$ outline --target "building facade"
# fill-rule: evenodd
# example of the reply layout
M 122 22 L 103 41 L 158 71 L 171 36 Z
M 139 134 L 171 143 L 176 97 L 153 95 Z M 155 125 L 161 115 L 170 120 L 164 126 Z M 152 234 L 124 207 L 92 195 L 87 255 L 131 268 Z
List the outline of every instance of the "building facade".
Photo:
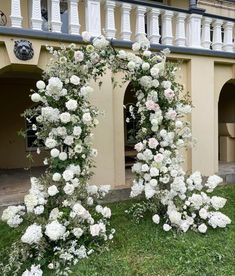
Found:
M 180 62 L 180 69 L 177 76 L 180 83 L 184 85 L 185 92 L 189 91 L 194 108 L 191 116 L 192 132 L 193 136 L 196 140 L 196 145 L 185 153 L 186 160 L 185 169 L 189 171 L 200 170 L 204 176 L 219 172 L 219 161 L 228 162 L 235 162 L 235 1 L 205 0 L 191 1 L 185 0 L 154 1 L 130 0 L 69 0 L 65 1 L 53 0 L 0 0 L 0 88 L 1 92 L 0 111 L 0 124 L 1 128 L 0 143 L 0 170 L 11 170 L 28 167 L 28 162 L 25 155 L 31 153 L 34 159 L 33 167 L 42 166 L 44 157 L 48 154 L 42 148 L 42 154 L 38 155 L 32 144 L 35 135 L 32 131 L 27 133 L 27 137 L 23 139 L 17 135 L 18 130 L 27 128 L 28 124 L 20 115 L 24 110 L 32 105 L 29 95 L 46 66 L 50 57 L 46 49 L 47 45 L 57 47 L 63 44 L 82 43 L 80 34 L 86 30 L 93 36 L 105 35 L 112 43 L 114 47 L 127 49 L 144 34 L 150 39 L 152 51 L 158 51 L 165 48 L 171 49 L 170 60 Z M 94 133 L 94 144 L 99 153 L 96 159 L 95 175 L 91 182 L 98 184 L 111 184 L 113 188 L 118 188 L 130 186 L 130 172 L 129 168 L 134 159 L 133 145 L 136 122 L 132 121 L 128 126 L 125 120 L 127 111 L 123 109 L 123 105 L 134 104 L 135 100 L 131 94 L 130 84 L 126 83 L 114 89 L 110 78 L 114 77 L 117 81 L 121 80 L 121 74 L 112 75 L 108 70 L 102 80 L 103 84 L 100 90 L 98 83 L 91 83 L 95 90 L 91 100 L 104 114 L 100 119 L 100 123 Z

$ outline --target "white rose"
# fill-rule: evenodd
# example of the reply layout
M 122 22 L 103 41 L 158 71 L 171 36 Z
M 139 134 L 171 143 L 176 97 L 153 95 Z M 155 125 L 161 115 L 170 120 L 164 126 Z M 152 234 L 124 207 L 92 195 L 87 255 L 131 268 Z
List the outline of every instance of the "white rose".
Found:
M 90 123 L 92 119 L 91 115 L 89 114 L 91 113 L 84 113 L 82 117 L 83 122 L 86 124 L 86 123 Z
M 80 135 L 82 131 L 81 127 L 79 126 L 75 126 L 73 129 L 73 135 L 77 136 L 81 136 Z
M 40 80 L 38 82 L 37 80 L 36 87 L 40 90 L 41 90 L 45 88 L 46 86 L 44 82 L 45 81 Z
M 57 220 L 54 221 L 46 225 L 46 228 L 45 233 L 51 240 L 55 241 L 62 237 L 64 234 L 66 230 L 66 227 L 58 222 Z
M 50 153 L 53 158 L 55 158 L 59 156 L 60 151 L 57 149 L 55 148 L 51 150 Z
M 134 44 L 133 42 L 132 49 L 134 51 L 139 51 L 141 46 L 139 42 L 135 42 Z
M 159 170 L 157 168 L 153 167 L 151 168 L 150 169 L 150 173 L 151 177 L 154 177 L 159 175 Z
M 59 194 L 59 191 L 55 185 L 51 185 L 53 186 L 48 187 L 48 192 L 49 196 L 53 196 L 57 194 L 58 192 Z
M 79 62 L 83 61 L 84 57 L 84 53 L 81 51 L 75 51 L 74 56 L 75 62 Z
M 56 147 L 57 143 L 56 140 L 55 140 L 52 138 L 46 138 L 45 144 L 47 148 L 52 148 Z
M 152 67 L 150 71 L 150 73 L 152 77 L 156 77 L 156 79 L 159 75 L 159 71 L 160 72 L 159 68 L 155 67 Z
M 76 100 L 71 99 L 69 100 L 65 103 L 67 109 L 73 111 L 75 111 L 76 110 L 78 105 Z
M 82 37 L 84 42 L 89 42 L 91 38 L 91 34 L 90 36 L 89 32 L 85 31 L 82 32 Z
M 158 183 L 159 182 L 155 179 L 151 179 L 150 181 L 150 185 L 153 187 L 156 187 Z
M 63 189 L 65 193 L 65 194 L 70 195 L 72 195 L 74 191 L 75 188 L 74 187 L 72 184 L 66 183 L 66 184 Z
M 87 199 L 87 203 L 89 206 L 93 205 L 94 201 L 92 197 L 88 197 Z
M 149 166 L 147 164 L 143 164 L 141 170 L 143 171 L 141 172 L 145 172 L 149 171 Z
M 100 227 L 99 224 L 93 224 L 95 225 L 91 225 L 90 228 L 90 232 L 92 236 L 99 236 L 100 231 Z
M 31 224 L 26 230 L 24 234 L 21 238 L 21 240 L 23 243 L 32 244 L 38 244 L 43 236 L 42 234 L 42 230 L 41 226 L 40 226 L 36 224 Z
M 61 122 L 66 124 L 67 123 L 71 121 L 71 115 L 67 112 L 63 112 L 65 113 L 61 113 L 59 117 L 60 117 Z
M 27 210 L 28 212 L 32 212 L 34 207 L 38 204 L 38 200 L 36 196 L 37 195 L 31 194 L 27 194 L 26 196 L 25 194 L 24 200 L 25 206 L 26 204 Z
M 152 219 L 155 224 L 159 224 L 160 220 L 160 218 L 158 214 L 154 214 L 156 215 L 153 215 Z
M 61 174 L 57 173 L 54 173 L 52 177 L 53 181 L 57 182 L 61 180 Z
M 65 181 L 69 181 L 73 179 L 74 177 L 74 172 L 71 170 L 68 169 L 63 172 L 63 177 Z
M 136 151 L 141 152 L 139 151 L 143 150 L 144 146 L 143 143 L 140 142 L 136 144 L 135 145 L 134 147 Z
M 146 49 L 143 53 L 143 56 L 148 57 L 152 56 L 151 55 L 151 51 L 147 50 Z
M 34 209 L 34 213 L 37 215 L 39 215 L 43 213 L 44 211 L 44 207 L 45 206 L 42 205 L 38 206 Z
M 135 65 L 136 66 L 134 61 L 129 61 L 127 65 L 128 69 L 132 71 L 133 70 L 135 69 Z
M 67 160 L 67 153 L 66 152 L 62 152 L 59 154 L 59 158 L 62 162 L 63 161 Z
M 169 224 L 164 224 L 163 226 L 163 230 L 167 232 L 172 228 Z
M 98 213 L 102 213 L 103 209 L 104 208 L 100 205 L 97 205 L 95 208 L 96 212 Z
M 66 136 L 64 140 L 64 144 L 69 145 L 69 146 L 72 145 L 74 141 L 74 137 L 69 135 L 67 136 Z
M 204 208 L 201 208 L 199 212 L 199 216 L 203 219 L 207 219 L 208 215 L 208 211 Z
M 176 129 L 177 128 L 182 128 L 183 126 L 183 122 L 178 120 L 175 122 Z
M 75 84 L 73 85 L 78 85 L 80 82 L 80 78 L 75 75 L 72 75 L 70 78 L 70 83 Z
M 198 226 L 198 231 L 201 233 L 206 233 L 207 229 L 206 223 L 205 225 L 204 223 Z
M 83 234 L 83 230 L 80 228 L 74 228 L 72 231 L 72 232 L 76 238 L 80 238 Z
M 146 62 L 145 61 L 142 65 L 142 70 L 145 71 L 149 69 L 150 68 L 150 64 Z
M 102 215 L 106 218 L 110 218 L 111 216 L 111 209 L 107 207 L 104 207 L 102 211 Z
M 33 102 L 37 102 L 41 101 L 42 98 L 41 97 L 38 93 L 34 93 L 31 95 L 31 99 Z

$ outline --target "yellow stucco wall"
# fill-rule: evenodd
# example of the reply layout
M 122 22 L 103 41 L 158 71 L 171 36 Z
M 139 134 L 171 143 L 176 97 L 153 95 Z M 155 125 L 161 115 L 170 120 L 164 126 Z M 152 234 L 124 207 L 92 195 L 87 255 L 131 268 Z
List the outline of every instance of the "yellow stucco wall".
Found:
M 184 85 L 185 91 L 190 91 L 192 102 L 194 106 L 191 118 L 193 135 L 197 141 L 197 145 L 191 150 L 185 152 L 186 160 L 185 165 L 185 169 L 190 170 L 200 170 L 203 174 L 207 175 L 218 171 L 218 103 L 220 91 L 225 83 L 231 79 L 235 79 L 235 60 L 223 58 L 183 54 L 171 54 L 170 59 L 175 60 L 181 60 L 180 69 L 176 78 Z M 124 138 L 123 101 L 127 83 L 121 87 L 117 86 L 114 90 L 111 81 L 112 73 L 108 71 L 102 79 L 103 83 L 102 89 L 100 90 L 97 83 L 91 83 L 96 88 L 91 100 L 101 110 L 105 113 L 103 117 L 100 117 L 100 123 L 94 132 L 94 145 L 99 151 L 96 161 L 97 166 L 95 172 L 92 182 L 96 184 L 110 184 L 114 187 L 123 187 L 125 183 Z M 14 131 L 20 129 L 23 123 L 18 115 L 31 103 L 28 97 L 29 87 L 25 84 L 15 86 L 11 83 L 2 87 L 1 93 L 3 94 L 1 103 L 4 107 L 0 109 L 6 121 L 2 119 L 0 143 L 8 144 L 8 148 L 2 149 L 3 155 L 0 153 L 0 167 L 17 167 L 16 160 L 24 167 L 26 163 L 25 158 L 26 151 L 24 141 L 19 142 Z M 50 42 L 37 39 L 30 39 L 33 45 L 35 55 L 33 59 L 28 61 L 23 62 L 15 58 L 13 51 L 15 37 L 1 36 L 0 49 L 0 74 L 9 74 L 12 76 L 16 71 L 21 73 L 25 79 L 29 73 L 39 74 L 40 69 L 44 69 L 49 59 L 49 55 L 46 51 L 44 46 L 47 44 L 54 46 L 61 44 L 57 42 Z M 8 101 L 9 94 L 4 91 L 11 91 L 13 104 L 12 105 L 14 112 L 7 114 L 11 108 L 4 103 Z M 9 124 L 8 119 L 15 123 L 14 130 L 9 131 Z M 42 164 L 42 156 L 36 160 L 35 165 Z M 122 76 L 116 73 L 115 79 L 120 81 Z M 6 158 L 3 156 L 11 152 Z M 17 151 L 17 159 L 14 157 Z

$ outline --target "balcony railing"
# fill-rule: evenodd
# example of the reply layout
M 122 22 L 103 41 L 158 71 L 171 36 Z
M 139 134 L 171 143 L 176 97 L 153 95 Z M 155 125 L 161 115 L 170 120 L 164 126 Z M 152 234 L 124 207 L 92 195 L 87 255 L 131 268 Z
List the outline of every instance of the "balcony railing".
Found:
M 123 0 L 117 1 L 108 0 L 104 1 L 100 0 L 85 0 L 85 3 L 74 0 L 70 0 L 66 1 L 66 10 L 62 13 L 61 6 L 65 1 L 55 0 L 29 0 L 30 4 L 29 21 L 29 28 L 33 30 L 42 31 L 49 31 L 58 33 L 65 32 L 72 35 L 79 35 L 83 29 L 91 33 L 91 35 L 96 36 L 103 34 L 109 39 L 114 38 L 125 41 L 138 41 L 143 34 L 146 34 L 152 44 L 159 44 L 172 46 L 198 48 L 218 51 L 231 52 L 235 52 L 235 36 L 234 27 L 235 19 L 222 17 L 203 13 L 192 13 L 188 10 L 174 8 L 167 6 L 159 5 L 152 3 L 144 3 L 140 1 L 127 1 Z M 21 10 L 25 2 L 24 0 L 11 0 L 11 23 L 10 27 L 21 28 L 23 20 Z M 46 2 L 46 7 L 43 11 L 48 16 L 42 16 L 42 4 Z

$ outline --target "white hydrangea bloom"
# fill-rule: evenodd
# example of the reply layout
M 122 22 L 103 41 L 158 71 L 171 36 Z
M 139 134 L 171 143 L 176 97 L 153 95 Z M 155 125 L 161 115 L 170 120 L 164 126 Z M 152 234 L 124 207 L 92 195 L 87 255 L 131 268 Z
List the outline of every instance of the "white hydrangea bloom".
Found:
M 38 244 L 43 236 L 42 231 L 42 227 L 40 226 L 35 223 L 31 225 L 29 225 L 24 234 L 21 238 L 21 240 L 23 243 L 34 244 Z
M 56 220 L 54 221 L 50 222 L 52 223 L 47 224 L 45 230 L 45 234 L 53 241 L 55 241 L 61 238 L 65 232 L 66 231 L 66 227 L 60 223 Z

